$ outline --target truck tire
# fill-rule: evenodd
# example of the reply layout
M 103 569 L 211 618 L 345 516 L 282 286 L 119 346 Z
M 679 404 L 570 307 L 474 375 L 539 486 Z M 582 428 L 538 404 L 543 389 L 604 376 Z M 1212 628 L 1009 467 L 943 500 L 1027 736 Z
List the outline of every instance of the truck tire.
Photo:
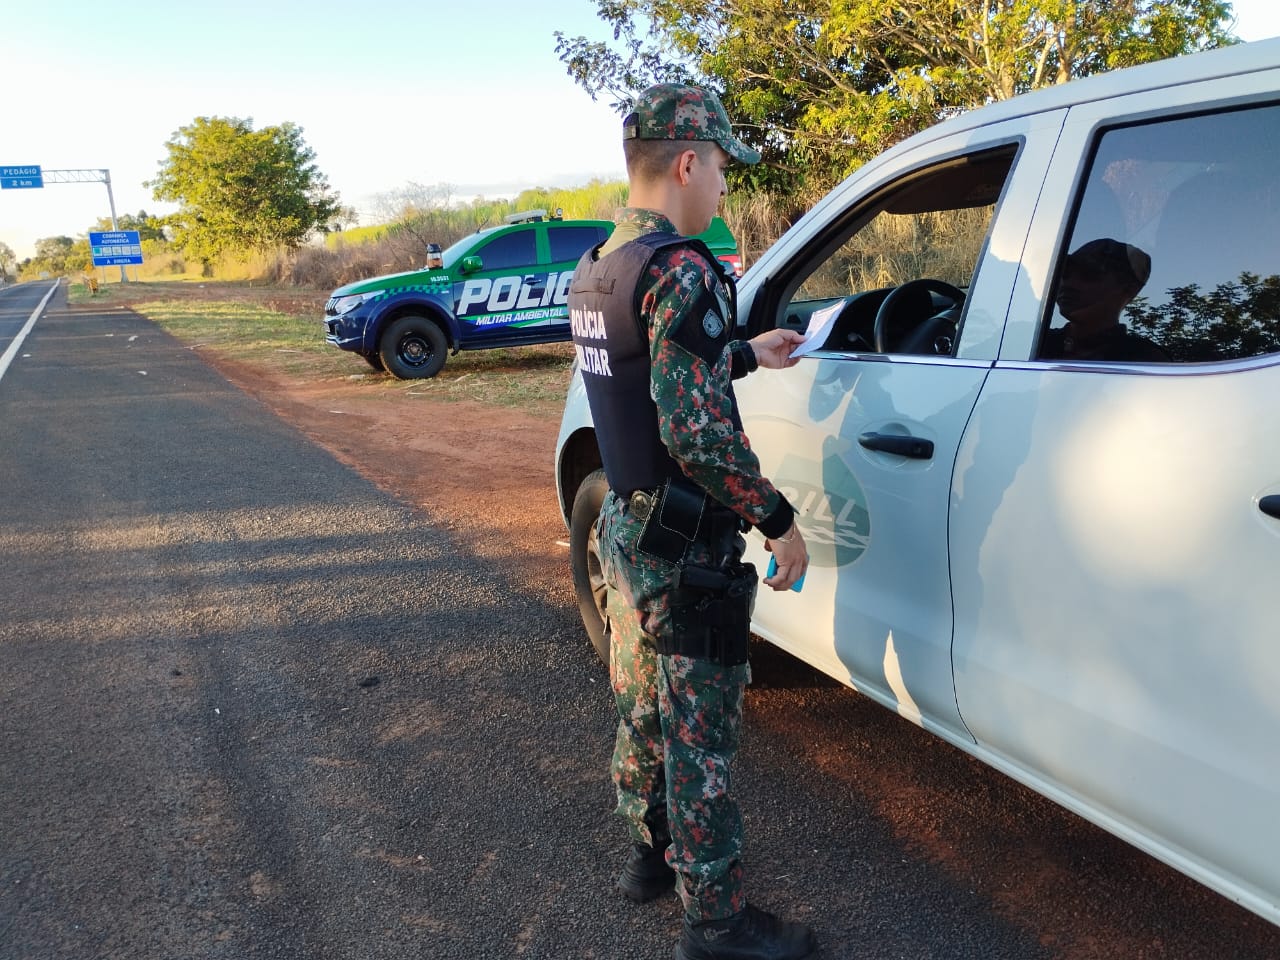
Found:
M 416 379 L 433 377 L 442 369 L 447 357 L 448 343 L 444 333 L 436 323 L 425 317 L 414 315 L 406 315 L 395 320 L 382 335 L 379 346 L 379 354 L 386 371 L 398 379 Z
M 608 490 L 608 483 L 603 470 L 596 470 L 587 476 L 579 487 L 574 499 L 570 516 L 570 565 L 581 617 L 591 642 L 602 661 L 608 666 L 610 660 L 610 640 L 606 609 L 606 590 L 596 529 L 602 502 Z
M 380 372 L 385 370 L 385 365 L 379 353 L 364 354 L 360 354 L 369 365 L 373 369 Z

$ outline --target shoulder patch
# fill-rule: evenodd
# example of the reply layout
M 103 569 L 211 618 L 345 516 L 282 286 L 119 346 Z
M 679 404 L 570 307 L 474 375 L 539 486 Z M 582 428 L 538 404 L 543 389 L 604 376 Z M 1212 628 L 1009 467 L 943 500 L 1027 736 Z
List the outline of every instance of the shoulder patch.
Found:
M 703 317 L 702 323 L 704 331 L 709 338 L 718 338 L 724 329 L 724 321 L 713 308 L 706 311 Z
M 679 319 L 673 324 L 669 336 L 670 340 L 701 359 L 710 366 L 718 362 L 728 345 L 727 324 L 714 295 L 703 289 L 700 294 L 694 297 Z
M 658 268 L 676 290 L 687 291 L 666 333 L 667 339 L 712 366 L 721 360 L 729 343 L 732 314 L 728 293 L 714 267 L 716 262 L 700 241 L 678 238 L 663 246 L 673 248 L 668 258 L 658 263 Z

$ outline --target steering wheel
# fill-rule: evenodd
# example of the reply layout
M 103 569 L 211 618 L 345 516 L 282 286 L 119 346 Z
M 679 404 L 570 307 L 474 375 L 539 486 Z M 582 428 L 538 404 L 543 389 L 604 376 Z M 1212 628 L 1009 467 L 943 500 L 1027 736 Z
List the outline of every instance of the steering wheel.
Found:
M 889 330 L 895 313 L 910 302 L 910 298 L 918 294 L 937 293 L 952 299 L 951 307 L 959 306 L 964 300 L 964 291 L 944 281 L 932 278 L 920 278 L 902 284 L 891 291 L 881 304 L 875 317 L 873 334 L 875 349 L 881 353 L 889 352 Z M 930 317 L 936 312 L 930 306 Z
M 841 307 L 832 324 L 828 340 L 835 338 L 836 349 L 867 352 L 873 347 L 855 328 L 859 310 L 856 296 L 844 297 Z

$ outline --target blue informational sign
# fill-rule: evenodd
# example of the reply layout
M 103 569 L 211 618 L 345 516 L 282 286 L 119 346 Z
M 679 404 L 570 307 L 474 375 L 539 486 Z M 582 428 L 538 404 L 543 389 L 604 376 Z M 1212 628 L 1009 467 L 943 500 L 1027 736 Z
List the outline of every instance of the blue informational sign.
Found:
M 140 244 L 139 231 L 126 231 L 96 232 L 90 231 L 89 239 L 94 266 L 106 266 L 144 263 Z
M 0 189 L 37 188 L 42 188 L 44 184 L 41 167 L 37 165 L 0 166 Z

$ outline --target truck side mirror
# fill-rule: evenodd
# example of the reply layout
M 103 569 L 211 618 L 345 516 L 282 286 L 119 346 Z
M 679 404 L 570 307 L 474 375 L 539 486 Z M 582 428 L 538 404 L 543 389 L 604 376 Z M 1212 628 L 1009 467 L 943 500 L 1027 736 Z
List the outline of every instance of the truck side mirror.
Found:
M 461 273 L 467 274 L 479 271 L 483 268 L 483 260 L 478 256 L 472 255 L 463 258 L 460 262 L 459 269 Z

